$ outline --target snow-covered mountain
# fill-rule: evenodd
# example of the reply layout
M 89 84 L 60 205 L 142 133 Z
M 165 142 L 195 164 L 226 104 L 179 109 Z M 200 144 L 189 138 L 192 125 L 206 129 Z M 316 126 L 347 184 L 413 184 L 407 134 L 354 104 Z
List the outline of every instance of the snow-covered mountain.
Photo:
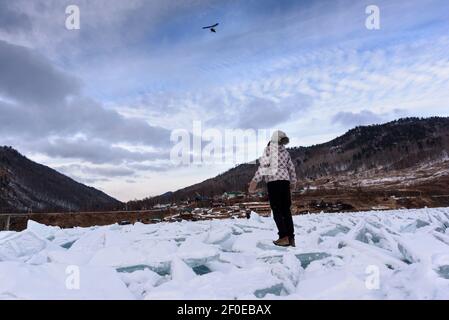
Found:
M 113 225 L 100 227 L 65 229 L 49 227 L 30 221 L 27 230 L 20 232 L 0 232 L 0 299 L 311 299 L 449 299 L 449 208 L 302 215 L 294 217 L 297 248 L 282 248 L 274 246 L 271 241 L 276 236 L 275 225 L 271 218 L 262 218 L 253 213 L 250 219 L 235 219 L 194 222 L 164 223 L 146 225 L 139 223 L 126 226 Z
M 9 147 L 0 147 L 0 212 L 26 212 L 31 211 L 35 212 L 74 211 L 83 210 L 110 209 L 121 204 L 119 201 L 94 188 L 86 186 L 50 168 L 34 162 L 28 159 L 15 150 Z

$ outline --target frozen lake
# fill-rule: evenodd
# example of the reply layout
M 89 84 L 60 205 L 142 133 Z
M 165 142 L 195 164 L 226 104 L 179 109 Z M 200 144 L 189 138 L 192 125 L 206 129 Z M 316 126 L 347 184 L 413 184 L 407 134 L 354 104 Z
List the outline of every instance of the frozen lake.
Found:
M 0 299 L 449 299 L 449 208 L 322 214 L 294 216 L 297 248 L 282 248 L 271 245 L 276 236 L 276 228 L 271 218 L 263 218 L 253 214 L 251 219 L 237 219 L 153 224 L 149 225 L 139 224 L 124 226 L 113 225 L 101 227 L 62 229 L 30 222 L 27 230 L 20 232 L 0 232 Z

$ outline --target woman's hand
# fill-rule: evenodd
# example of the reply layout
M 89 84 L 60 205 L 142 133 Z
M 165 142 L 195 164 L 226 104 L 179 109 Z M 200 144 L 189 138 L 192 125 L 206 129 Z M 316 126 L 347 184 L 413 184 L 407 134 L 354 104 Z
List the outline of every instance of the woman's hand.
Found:
M 257 186 L 257 182 L 253 181 L 252 180 L 249 184 L 248 192 L 251 194 L 251 193 L 255 193 Z

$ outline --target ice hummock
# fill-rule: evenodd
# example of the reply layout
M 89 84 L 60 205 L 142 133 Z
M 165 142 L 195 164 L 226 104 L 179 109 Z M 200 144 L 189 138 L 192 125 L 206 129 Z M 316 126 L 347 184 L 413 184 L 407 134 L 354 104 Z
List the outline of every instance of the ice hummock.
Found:
M 336 213 L 294 216 L 297 248 L 278 248 L 271 243 L 277 236 L 274 220 L 252 214 L 250 219 L 238 219 L 167 223 L 147 225 L 140 223 L 124 226 L 115 225 L 99 227 L 64 229 L 42 225 L 30 220 L 27 230 L 20 232 L 0 232 L 0 299 L 449 299 L 449 208 L 431 209 Z M 79 269 L 80 287 L 75 290 L 67 288 L 68 270 L 74 266 Z M 378 285 L 374 289 L 370 286 L 373 268 L 378 271 Z

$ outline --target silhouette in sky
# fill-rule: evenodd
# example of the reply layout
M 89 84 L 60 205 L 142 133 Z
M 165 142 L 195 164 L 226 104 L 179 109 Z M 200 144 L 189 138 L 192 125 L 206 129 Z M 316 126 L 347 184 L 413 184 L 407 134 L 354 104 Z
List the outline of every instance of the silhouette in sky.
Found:
M 216 29 L 215 28 L 220 24 L 218 23 L 215 24 L 210 26 L 203 27 L 203 29 L 210 29 L 210 31 L 216 33 Z

